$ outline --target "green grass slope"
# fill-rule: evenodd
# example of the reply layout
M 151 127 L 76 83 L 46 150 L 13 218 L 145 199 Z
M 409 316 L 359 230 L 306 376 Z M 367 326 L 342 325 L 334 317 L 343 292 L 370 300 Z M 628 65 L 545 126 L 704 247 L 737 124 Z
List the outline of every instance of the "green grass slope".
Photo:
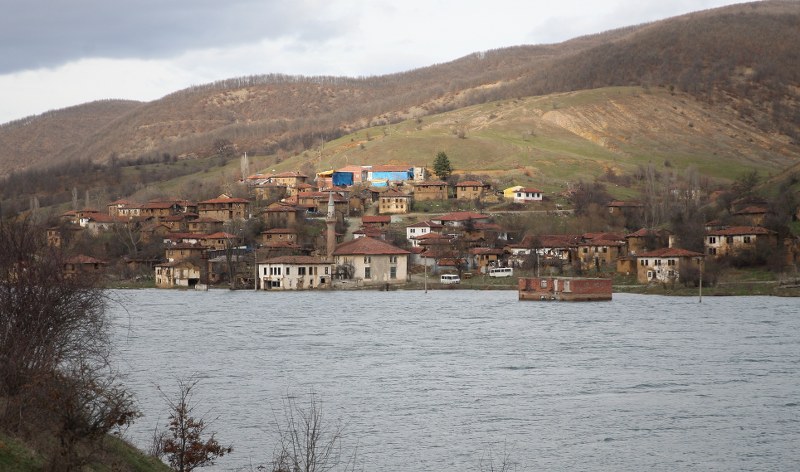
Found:
M 126 442 L 116 437 L 108 436 L 104 442 L 102 450 L 96 453 L 96 458 L 82 469 L 87 472 L 167 472 L 171 469 L 157 459 L 148 456 Z M 38 472 L 47 467 L 47 461 L 40 453 L 32 449 L 21 441 L 0 433 L 0 470 L 4 472 Z
M 309 161 L 318 171 L 347 165 L 408 164 L 432 166 L 435 154 L 445 150 L 457 172 L 489 175 L 494 178 L 539 186 L 548 191 L 554 191 L 580 179 L 590 180 L 612 168 L 617 174 L 633 172 L 639 165 L 652 163 L 660 167 L 665 165 L 679 171 L 692 167 L 708 178 L 728 181 L 754 168 L 764 175 L 777 174 L 800 161 L 800 148 L 781 135 L 768 135 L 738 119 L 734 111 L 700 102 L 685 94 L 675 94 L 660 88 L 614 87 L 487 103 L 391 125 L 366 129 L 325 144 L 323 149 L 310 150 L 271 167 L 281 170 L 298 170 Z

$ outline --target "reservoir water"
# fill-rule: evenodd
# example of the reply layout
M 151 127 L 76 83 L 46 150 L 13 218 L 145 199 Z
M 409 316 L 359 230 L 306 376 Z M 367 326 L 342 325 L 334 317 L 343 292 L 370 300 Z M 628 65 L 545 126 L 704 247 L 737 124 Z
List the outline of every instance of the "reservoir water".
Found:
M 358 471 L 477 471 L 491 454 L 497 471 L 498 459 L 505 454 L 518 470 L 796 470 L 800 465 L 800 301 L 791 298 L 751 297 L 685 298 L 615 294 L 612 302 L 590 303 L 518 302 L 514 291 L 434 291 L 266 293 L 218 291 L 198 292 L 141 290 L 112 292 L 111 308 L 118 365 L 145 415 L 126 433 L 136 445 L 147 449 L 155 424 L 164 424 L 168 415 L 158 388 L 171 395 L 177 389 L 175 380 L 196 373 L 201 378 L 195 397 L 198 412 L 215 419 L 212 428 L 222 443 L 234 445 L 234 453 L 219 460 L 213 470 L 250 470 L 271 460 L 286 395 L 296 396 L 301 406 L 312 393 L 321 405 L 326 425 L 342 424 L 345 450 L 357 446 Z

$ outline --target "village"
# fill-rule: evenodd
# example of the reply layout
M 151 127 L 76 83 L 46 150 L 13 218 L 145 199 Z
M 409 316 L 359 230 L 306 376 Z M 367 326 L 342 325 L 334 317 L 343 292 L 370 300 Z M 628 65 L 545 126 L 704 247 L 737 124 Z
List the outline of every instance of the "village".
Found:
M 544 234 L 509 227 L 510 216 L 523 215 L 571 219 L 573 210 L 554 205 L 541 189 L 517 185 L 496 190 L 488 181 L 434 178 L 425 166 L 401 165 L 349 166 L 308 176 L 298 172 L 260 173 L 243 178 L 236 184 L 242 197 L 225 194 L 198 203 L 181 199 L 164 199 L 142 203 L 125 200 L 109 202 L 105 211 L 89 208 L 67 211 L 60 216 L 60 224 L 48 228 L 47 243 L 64 248 L 71 256 L 65 261 L 65 273 L 106 272 L 118 280 L 139 280 L 159 288 L 205 289 L 212 287 L 265 290 L 312 290 L 366 288 L 389 289 L 424 281 L 425 286 L 449 288 L 476 276 L 504 278 L 525 275 L 612 277 L 616 274 L 629 277 L 639 284 L 680 284 L 696 286 L 714 260 L 765 251 L 779 254 L 789 268 L 797 263 L 800 245 L 796 237 L 782 237 L 762 225 L 770 210 L 764 201 L 744 200 L 727 221 L 705 221 L 702 252 L 683 248 L 669 228 L 632 228 L 622 231 Z M 607 201 L 602 211 L 618 221 L 639 221 L 645 206 L 638 201 Z M 117 246 L 121 256 L 114 261 L 97 253 L 98 246 Z M 711 270 L 704 283 L 713 284 L 715 275 Z

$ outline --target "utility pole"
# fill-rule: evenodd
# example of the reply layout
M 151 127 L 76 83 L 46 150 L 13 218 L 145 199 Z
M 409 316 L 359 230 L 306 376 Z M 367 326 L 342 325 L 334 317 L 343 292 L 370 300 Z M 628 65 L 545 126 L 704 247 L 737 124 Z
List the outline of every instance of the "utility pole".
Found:
M 703 278 L 704 258 L 699 258 L 700 273 L 699 274 L 699 302 L 697 303 L 702 303 L 702 294 Z

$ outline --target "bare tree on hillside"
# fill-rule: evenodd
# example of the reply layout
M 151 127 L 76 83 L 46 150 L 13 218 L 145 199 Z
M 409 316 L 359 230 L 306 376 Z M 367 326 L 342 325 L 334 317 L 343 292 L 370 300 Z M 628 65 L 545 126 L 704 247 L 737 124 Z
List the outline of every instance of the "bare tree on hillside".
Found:
M 169 408 L 170 413 L 167 431 L 155 431 L 150 453 L 160 459 L 166 459 L 171 468 L 178 472 L 189 472 L 197 468 L 213 465 L 217 459 L 233 452 L 233 447 L 220 445 L 213 432 L 208 433 L 209 422 L 204 418 L 196 416 L 193 395 L 199 380 L 193 377 L 185 380 L 178 380 L 178 394 L 175 400 L 162 393 L 163 397 Z
M 53 431 L 58 441 L 55 456 L 48 458 L 52 470 L 75 470 L 83 464 L 98 441 L 115 428 L 129 425 L 137 416 L 132 400 L 122 386 L 117 383 L 109 363 L 110 344 L 105 310 L 106 296 L 97 283 L 97 278 L 90 273 L 73 276 L 66 273 L 64 256 L 60 249 L 46 245 L 44 229 L 27 220 L 11 222 L 0 220 L 0 399 L 0 429 L 35 435 L 45 431 Z

